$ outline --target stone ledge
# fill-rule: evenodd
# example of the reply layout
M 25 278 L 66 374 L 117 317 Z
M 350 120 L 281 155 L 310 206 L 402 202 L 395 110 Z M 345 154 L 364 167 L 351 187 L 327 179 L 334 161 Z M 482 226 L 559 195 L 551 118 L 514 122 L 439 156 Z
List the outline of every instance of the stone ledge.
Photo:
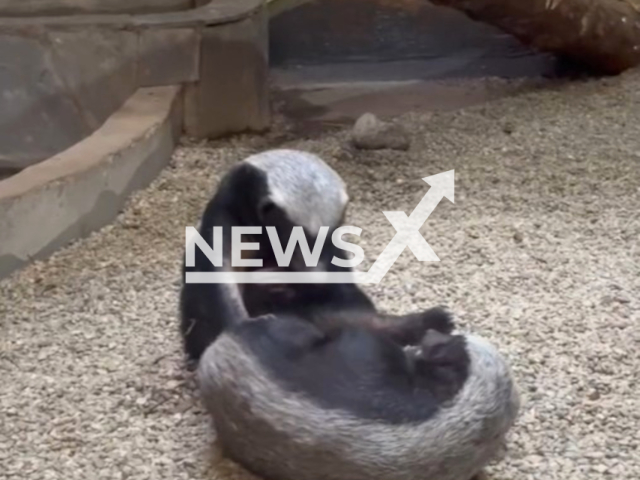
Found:
M 192 9 L 172 12 L 141 14 L 88 14 L 61 16 L 54 16 L 6 17 L 0 18 L 0 31 L 5 32 L 25 33 L 26 30 L 33 32 L 39 29 L 50 29 L 100 27 L 129 30 L 138 30 L 147 28 L 166 27 L 203 27 L 234 22 L 247 17 L 259 10 L 263 5 L 263 0 L 210 0 L 207 4 Z
M 141 88 L 93 134 L 65 151 L 0 182 L 0 277 L 6 276 L 33 260 L 45 258 L 59 248 L 100 228 L 113 221 L 131 193 L 149 185 L 170 160 L 182 127 L 182 101 L 181 86 Z
M 140 15 L 81 15 L 53 17 L 0 18 L 0 128 L 0 170 L 7 171 L 28 167 L 63 151 L 93 132 L 139 88 L 182 84 L 187 85 L 192 101 L 187 102 L 187 135 L 215 137 L 247 130 L 261 130 L 268 127 L 270 120 L 266 79 L 268 70 L 268 38 L 266 8 L 262 0 L 211 0 L 202 6 L 186 11 Z
M 185 10 L 193 7 L 193 0 L 138 0 L 134 2 L 126 0 L 0 0 L 0 16 L 34 16 L 74 15 L 91 13 L 96 14 L 110 14 L 127 13 L 131 14 L 154 13 Z

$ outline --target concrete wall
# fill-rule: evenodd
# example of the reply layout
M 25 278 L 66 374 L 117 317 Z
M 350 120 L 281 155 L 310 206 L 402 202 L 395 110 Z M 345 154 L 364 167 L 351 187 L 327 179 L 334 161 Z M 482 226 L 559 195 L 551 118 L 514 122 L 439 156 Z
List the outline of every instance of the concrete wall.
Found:
M 241 132 L 246 130 L 261 131 L 270 125 L 268 72 L 269 68 L 268 49 L 268 18 L 266 9 L 262 9 L 253 15 L 239 22 L 205 30 L 202 37 L 200 63 L 200 81 L 187 86 L 185 98 L 185 131 L 189 136 L 210 138 L 224 134 Z
M 59 248 L 113 221 L 131 193 L 148 185 L 170 160 L 177 141 L 182 119 L 180 87 L 155 87 L 138 91 L 93 135 L 52 159 L 24 171 L 9 179 L 0 182 L 0 279 L 31 261 L 44 258 Z
M 473 21 L 456 10 L 435 6 L 426 0 L 272 0 L 269 5 L 272 15 L 271 23 L 270 56 L 272 65 L 277 66 L 295 64 L 314 64 L 350 61 L 379 61 L 411 59 L 425 59 L 453 57 L 468 53 L 482 52 L 488 56 L 515 57 L 534 53 L 514 38 L 491 26 Z
M 110 14 L 123 13 L 153 13 L 184 10 L 194 7 L 194 0 L 0 0 L 0 16 L 30 16 L 53 15 L 87 14 L 106 13 Z
M 43 259 L 66 244 L 112 222 L 132 191 L 147 186 L 168 162 L 181 132 L 209 138 L 236 132 L 265 129 L 270 123 L 268 95 L 268 17 L 262 0 L 213 0 L 201 7 L 185 11 L 143 15 L 0 18 L 0 278 L 36 259 Z M 3 179 L 3 172 L 24 168 L 21 172 Z
M 67 148 L 96 130 L 137 88 L 137 36 L 132 32 L 119 32 L 111 30 L 88 29 L 79 31 L 48 31 L 40 35 L 0 35 L 0 87 L 2 91 L 0 98 L 0 168 L 22 168 L 45 159 Z
M 268 67 L 267 44 L 267 16 L 260 0 L 214 0 L 200 8 L 177 13 L 111 16 L 35 17 L 31 19 L 0 19 L 0 172 L 13 172 L 42 161 L 70 147 L 93 132 L 140 87 L 188 84 L 186 114 L 187 134 L 198 137 L 214 137 L 245 130 L 259 130 L 269 125 L 267 79 Z

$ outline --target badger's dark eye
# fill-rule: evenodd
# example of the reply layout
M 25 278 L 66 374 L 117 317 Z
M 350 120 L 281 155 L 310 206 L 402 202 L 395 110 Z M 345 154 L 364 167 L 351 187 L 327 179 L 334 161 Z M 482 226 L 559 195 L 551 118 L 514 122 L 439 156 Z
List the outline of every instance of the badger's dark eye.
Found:
M 272 216 L 276 210 L 276 204 L 271 201 L 267 200 L 262 203 L 259 208 L 259 212 L 260 218 L 264 221 Z

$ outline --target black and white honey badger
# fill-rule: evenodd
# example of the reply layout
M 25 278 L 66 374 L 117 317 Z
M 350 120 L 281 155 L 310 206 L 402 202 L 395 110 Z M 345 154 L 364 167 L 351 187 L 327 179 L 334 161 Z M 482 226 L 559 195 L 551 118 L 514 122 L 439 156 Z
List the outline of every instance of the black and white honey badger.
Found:
M 340 303 L 361 309 L 374 310 L 373 304 L 355 284 L 337 284 L 327 288 L 301 284 L 282 291 L 278 285 L 261 285 L 258 289 L 251 285 L 184 283 L 184 272 L 231 271 L 231 227 L 262 227 L 262 235 L 245 235 L 242 241 L 259 243 L 259 249 L 248 252 L 263 260 L 263 269 L 278 269 L 273 249 L 264 227 L 275 226 L 282 247 L 287 245 L 294 226 L 302 227 L 309 245 L 315 245 L 321 226 L 329 227 L 326 239 L 342 224 L 349 199 L 344 182 L 334 170 L 316 155 L 299 150 L 276 149 L 249 156 L 233 167 L 221 180 L 215 193 L 208 203 L 200 220 L 199 233 L 208 244 L 213 245 L 213 227 L 222 227 L 223 252 L 223 266 L 215 267 L 200 249 L 195 249 L 195 267 L 188 267 L 183 262 L 183 284 L 180 299 L 180 328 L 186 355 L 191 366 L 195 366 L 204 351 L 239 314 L 252 317 L 271 310 L 270 303 L 295 291 L 307 301 L 316 301 L 336 305 Z M 331 241 L 325 240 L 316 270 L 333 271 L 347 271 L 351 269 L 335 266 L 331 261 L 334 255 L 340 256 Z M 299 272 L 315 268 L 306 266 L 299 245 L 292 254 L 289 270 Z
M 208 244 L 213 244 L 213 227 L 223 227 L 223 267 L 215 267 L 201 250 L 195 249 L 195 267 L 187 267 L 183 262 L 183 273 L 231 270 L 230 233 L 233 226 L 276 226 L 281 245 L 287 245 L 294 226 L 302 226 L 309 246 L 315 244 L 321 226 L 328 226 L 327 240 L 343 222 L 349 199 L 344 182 L 336 172 L 319 157 L 305 151 L 276 149 L 249 156 L 231 169 L 222 179 L 216 192 L 206 206 L 200 222 L 199 233 Z M 394 328 L 396 316 L 379 314 L 366 294 L 354 284 L 296 284 L 282 285 L 260 284 L 211 284 L 183 283 L 180 299 L 181 332 L 185 351 L 191 366 L 195 367 L 203 352 L 229 324 L 240 316 L 254 317 L 274 311 L 282 313 L 293 312 L 300 316 L 304 308 L 306 320 L 313 321 L 319 305 L 328 305 L 343 312 L 353 312 L 350 316 L 341 315 L 353 322 L 373 321 L 390 329 Z M 247 236 L 247 242 L 257 242 L 260 248 L 254 253 L 263 259 L 263 269 L 277 270 L 275 256 L 268 238 L 264 234 L 258 237 Z M 333 256 L 341 257 L 341 253 L 331 241 L 325 241 L 316 270 L 343 272 L 352 270 L 331 263 Z M 298 247 L 294 250 L 288 270 L 293 271 L 309 270 Z M 420 314 L 412 314 L 405 319 L 420 330 L 424 321 L 431 322 Z M 320 315 L 320 320 L 326 324 L 329 320 Z
M 286 295 L 267 293 L 266 301 L 259 300 L 264 286 L 203 285 L 206 289 L 187 292 L 182 295 L 183 327 L 187 352 L 199 360 L 197 378 L 204 404 L 213 418 L 220 443 L 226 455 L 267 480 L 412 480 L 419 477 L 431 480 L 468 480 L 485 466 L 502 444 L 519 410 L 519 398 L 506 361 L 491 344 L 479 337 L 453 333 L 454 325 L 447 312 L 438 308 L 397 318 L 377 312 L 371 300 L 354 285 L 321 285 L 286 285 Z M 260 205 L 272 203 L 267 212 L 277 212 L 282 225 L 301 224 L 312 237 L 315 224 L 339 226 L 348 200 L 341 180 L 318 158 L 304 152 L 277 150 L 250 157 L 226 177 L 203 217 L 201 232 L 218 225 L 274 225 Z M 322 200 L 325 210 L 313 209 L 323 220 L 309 222 L 309 216 L 288 208 L 289 202 L 302 202 L 302 196 L 311 205 Z M 245 185 L 267 185 L 255 195 L 237 204 L 233 200 L 233 189 Z M 200 339 L 189 344 L 188 318 L 202 321 Z M 290 184 L 274 179 L 295 178 L 302 190 L 274 193 Z

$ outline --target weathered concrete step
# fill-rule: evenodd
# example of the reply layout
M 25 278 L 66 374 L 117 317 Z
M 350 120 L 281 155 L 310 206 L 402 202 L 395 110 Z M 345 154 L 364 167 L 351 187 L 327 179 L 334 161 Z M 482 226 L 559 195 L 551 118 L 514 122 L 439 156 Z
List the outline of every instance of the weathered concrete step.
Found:
M 182 127 L 182 88 L 178 86 L 141 88 L 92 135 L 59 154 L 0 182 L 0 277 L 6 276 L 31 261 L 44 258 L 73 240 L 83 237 L 113 221 L 133 191 L 148 186 L 170 160 Z

